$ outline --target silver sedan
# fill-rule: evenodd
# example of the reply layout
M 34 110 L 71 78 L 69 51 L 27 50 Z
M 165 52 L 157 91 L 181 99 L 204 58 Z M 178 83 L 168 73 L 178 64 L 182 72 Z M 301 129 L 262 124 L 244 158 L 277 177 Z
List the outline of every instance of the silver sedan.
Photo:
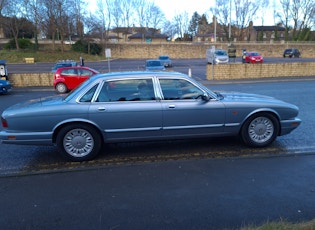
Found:
M 134 141 L 162 140 L 217 136 L 239 136 L 246 145 L 256 147 L 263 147 L 272 143 L 278 136 L 287 134 L 299 126 L 301 120 L 297 117 L 299 112 L 297 106 L 266 96 L 240 93 L 214 92 L 188 76 L 180 73 L 172 72 L 145 72 L 130 72 L 99 74 L 92 77 L 66 96 L 57 96 L 32 100 L 12 106 L 4 111 L 1 116 L 3 129 L 0 133 L 0 140 L 4 143 L 9 144 L 56 145 L 62 155 L 73 161 L 91 160 L 99 153 L 104 143 Z

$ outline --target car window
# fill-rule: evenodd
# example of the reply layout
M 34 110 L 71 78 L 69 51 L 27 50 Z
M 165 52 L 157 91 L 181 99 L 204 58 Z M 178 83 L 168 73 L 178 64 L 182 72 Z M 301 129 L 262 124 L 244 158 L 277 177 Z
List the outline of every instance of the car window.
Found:
M 182 79 L 161 79 L 159 80 L 163 95 L 165 101 L 166 100 L 178 100 L 195 99 L 202 95 L 203 95 L 203 91 L 199 88 L 190 82 L 186 80 Z
M 153 66 L 161 66 L 162 65 L 160 61 L 148 61 L 147 64 L 148 67 Z
M 102 88 L 96 101 L 99 102 L 107 102 L 128 101 L 138 101 L 155 100 L 155 96 L 154 92 L 152 79 L 126 79 L 124 80 L 110 81 L 104 83 Z
M 75 69 L 65 69 L 61 71 L 61 75 L 70 76 L 77 76 L 77 70 Z
M 83 69 L 78 69 L 78 75 L 85 76 L 92 76 L 93 74 L 93 72 L 89 70 Z
M 86 92 L 88 93 L 86 93 L 81 97 L 80 102 L 91 102 L 95 92 L 98 86 L 98 84 L 96 84 L 96 85 L 91 88 L 91 89 Z

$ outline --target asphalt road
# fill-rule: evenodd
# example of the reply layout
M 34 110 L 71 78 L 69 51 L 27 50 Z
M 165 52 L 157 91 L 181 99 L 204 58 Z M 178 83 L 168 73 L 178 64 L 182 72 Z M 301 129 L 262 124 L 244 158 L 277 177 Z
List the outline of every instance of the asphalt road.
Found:
M 238 229 L 243 226 L 251 226 L 273 221 L 285 221 L 298 222 L 310 220 L 315 217 L 315 155 L 297 155 L 293 156 L 251 157 L 189 160 L 181 160 L 151 163 L 147 162 L 136 164 L 126 164 L 74 171 L 0 178 L 0 229 L 77 229 L 127 229 Z
M 238 81 L 230 82 L 222 82 L 206 81 L 207 85 L 214 90 L 228 90 L 269 95 L 298 105 L 300 109 L 300 117 L 303 122 L 299 128 L 287 136 L 279 137 L 276 142 L 269 147 L 261 149 L 246 148 L 237 138 L 217 138 L 194 140 L 147 143 L 130 143 L 108 145 L 95 161 L 79 163 L 70 163 L 61 158 L 54 147 L 1 145 L 0 150 L 0 229 L 224 229 L 235 229 L 242 226 L 280 220 L 294 221 L 306 221 L 315 217 L 315 153 L 315 146 L 313 142 L 314 130 L 314 96 L 315 78 L 306 78 L 287 81 L 253 82 Z M 53 90 L 36 88 L 36 90 L 24 89 L 15 90 L 11 94 L 0 97 L 0 111 L 17 101 L 55 94 Z M 195 77 L 202 81 L 202 67 L 195 70 L 201 72 Z M 186 63 L 178 68 L 187 68 Z

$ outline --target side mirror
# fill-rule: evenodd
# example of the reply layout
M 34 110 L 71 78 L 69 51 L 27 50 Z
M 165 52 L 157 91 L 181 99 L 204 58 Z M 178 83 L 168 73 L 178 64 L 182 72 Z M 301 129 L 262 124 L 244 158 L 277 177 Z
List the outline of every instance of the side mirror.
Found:
M 201 96 L 202 100 L 207 101 L 211 100 L 210 99 L 210 96 L 209 95 L 205 93 L 206 94 L 204 94 Z

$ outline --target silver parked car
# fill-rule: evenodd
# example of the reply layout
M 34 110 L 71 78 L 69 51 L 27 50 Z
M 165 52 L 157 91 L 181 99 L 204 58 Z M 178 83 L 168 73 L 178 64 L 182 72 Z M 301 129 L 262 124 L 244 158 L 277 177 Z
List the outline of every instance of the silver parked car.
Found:
M 299 126 L 301 121 L 298 117 L 298 108 L 294 105 L 267 96 L 239 93 L 225 93 L 213 92 L 193 79 L 184 74 L 173 72 L 143 72 L 110 73 L 94 75 L 69 94 L 37 99 L 14 105 L 2 113 L 2 124 L 4 129 L 0 133 L 0 140 L 7 144 L 55 144 L 62 154 L 72 161 L 81 161 L 93 159 L 100 151 L 103 143 L 135 141 L 180 139 L 198 137 L 239 135 L 246 145 L 257 147 L 267 146 L 275 140 L 277 136 L 287 134 Z
M 206 54 L 207 63 L 212 64 L 225 64 L 229 62 L 229 58 L 228 54 L 226 50 L 219 49 L 215 49 L 213 53 L 213 49 L 207 49 Z
M 145 67 L 147 71 L 164 71 L 165 69 L 165 67 L 163 63 L 159 60 L 151 59 L 153 60 L 146 60 Z

